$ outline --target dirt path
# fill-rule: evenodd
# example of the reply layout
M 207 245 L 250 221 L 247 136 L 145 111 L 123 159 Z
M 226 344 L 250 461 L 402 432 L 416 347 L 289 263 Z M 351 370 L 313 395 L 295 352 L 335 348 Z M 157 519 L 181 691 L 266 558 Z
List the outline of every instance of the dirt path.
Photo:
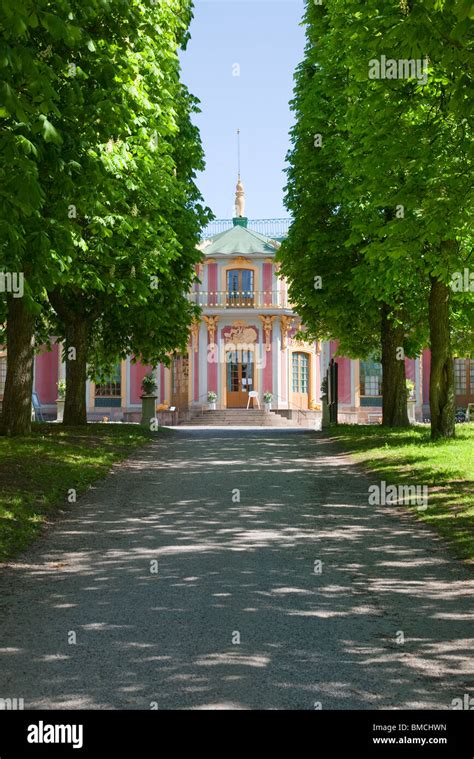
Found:
M 451 708 L 452 700 L 473 692 L 473 578 L 463 566 L 448 558 L 443 547 L 428 530 L 397 508 L 368 506 L 368 480 L 315 432 L 283 430 L 198 430 L 171 430 L 129 460 L 75 505 L 21 561 L 0 574 L 0 698 L 24 698 L 26 708 L 213 708 L 314 709 L 318 701 L 323 709 L 368 708 Z

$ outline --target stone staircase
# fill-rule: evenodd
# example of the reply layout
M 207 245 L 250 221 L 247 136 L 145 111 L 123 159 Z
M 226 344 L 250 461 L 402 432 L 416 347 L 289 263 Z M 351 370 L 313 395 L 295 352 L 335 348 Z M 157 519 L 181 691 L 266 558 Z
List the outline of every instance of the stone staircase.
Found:
M 246 426 L 295 428 L 296 424 L 290 420 L 280 415 L 276 411 L 267 412 L 257 409 L 225 409 L 213 411 L 205 410 L 200 412 L 190 420 L 183 423 L 187 426 Z

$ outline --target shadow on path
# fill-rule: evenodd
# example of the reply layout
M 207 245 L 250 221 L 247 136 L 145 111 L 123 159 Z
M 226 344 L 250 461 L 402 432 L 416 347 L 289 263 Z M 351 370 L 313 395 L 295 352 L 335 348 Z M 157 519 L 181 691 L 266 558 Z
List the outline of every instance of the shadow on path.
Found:
M 440 542 L 423 526 L 399 508 L 368 506 L 369 483 L 331 443 L 314 432 L 285 430 L 195 430 L 170 431 L 127 461 L 77 503 L 23 559 L 3 571 L 0 577 L 0 698 L 24 697 L 26 708 L 149 708 L 153 701 L 161 708 L 313 709 L 316 701 L 325 709 L 450 708 L 452 699 L 473 692 L 472 636 L 474 581 L 467 569 L 447 557 Z

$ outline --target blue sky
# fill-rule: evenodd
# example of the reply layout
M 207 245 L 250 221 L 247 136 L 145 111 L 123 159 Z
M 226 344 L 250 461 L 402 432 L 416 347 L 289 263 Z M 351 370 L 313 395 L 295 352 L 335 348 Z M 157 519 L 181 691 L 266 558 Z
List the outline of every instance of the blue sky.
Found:
M 284 172 L 285 156 L 289 146 L 288 134 L 292 119 L 288 103 L 292 95 L 294 69 L 304 56 L 304 28 L 300 24 L 304 7 L 303 0 L 195 0 L 194 19 L 190 27 L 191 37 L 187 49 L 181 56 L 183 80 L 201 102 L 202 113 L 194 119 L 200 130 L 206 157 L 206 169 L 198 178 L 198 183 L 205 200 L 219 219 L 232 217 L 237 168 L 236 129 L 241 129 L 241 174 L 246 193 L 246 215 L 250 218 L 270 218 L 288 215 L 283 205 Z M 236 64 L 240 67 L 240 76 L 232 75 L 238 71 Z

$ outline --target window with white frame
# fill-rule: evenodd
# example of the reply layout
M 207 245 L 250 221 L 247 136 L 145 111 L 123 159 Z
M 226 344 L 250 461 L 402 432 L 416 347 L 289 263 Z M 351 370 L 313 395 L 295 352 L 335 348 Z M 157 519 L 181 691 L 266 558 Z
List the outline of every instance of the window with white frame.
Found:
M 466 394 L 467 388 L 467 378 L 466 363 L 467 363 L 465 359 L 455 359 L 454 364 L 455 391 L 456 395 L 462 395 Z
M 361 361 L 360 362 L 360 394 L 363 396 L 378 396 L 382 394 L 382 363 L 371 360 Z

